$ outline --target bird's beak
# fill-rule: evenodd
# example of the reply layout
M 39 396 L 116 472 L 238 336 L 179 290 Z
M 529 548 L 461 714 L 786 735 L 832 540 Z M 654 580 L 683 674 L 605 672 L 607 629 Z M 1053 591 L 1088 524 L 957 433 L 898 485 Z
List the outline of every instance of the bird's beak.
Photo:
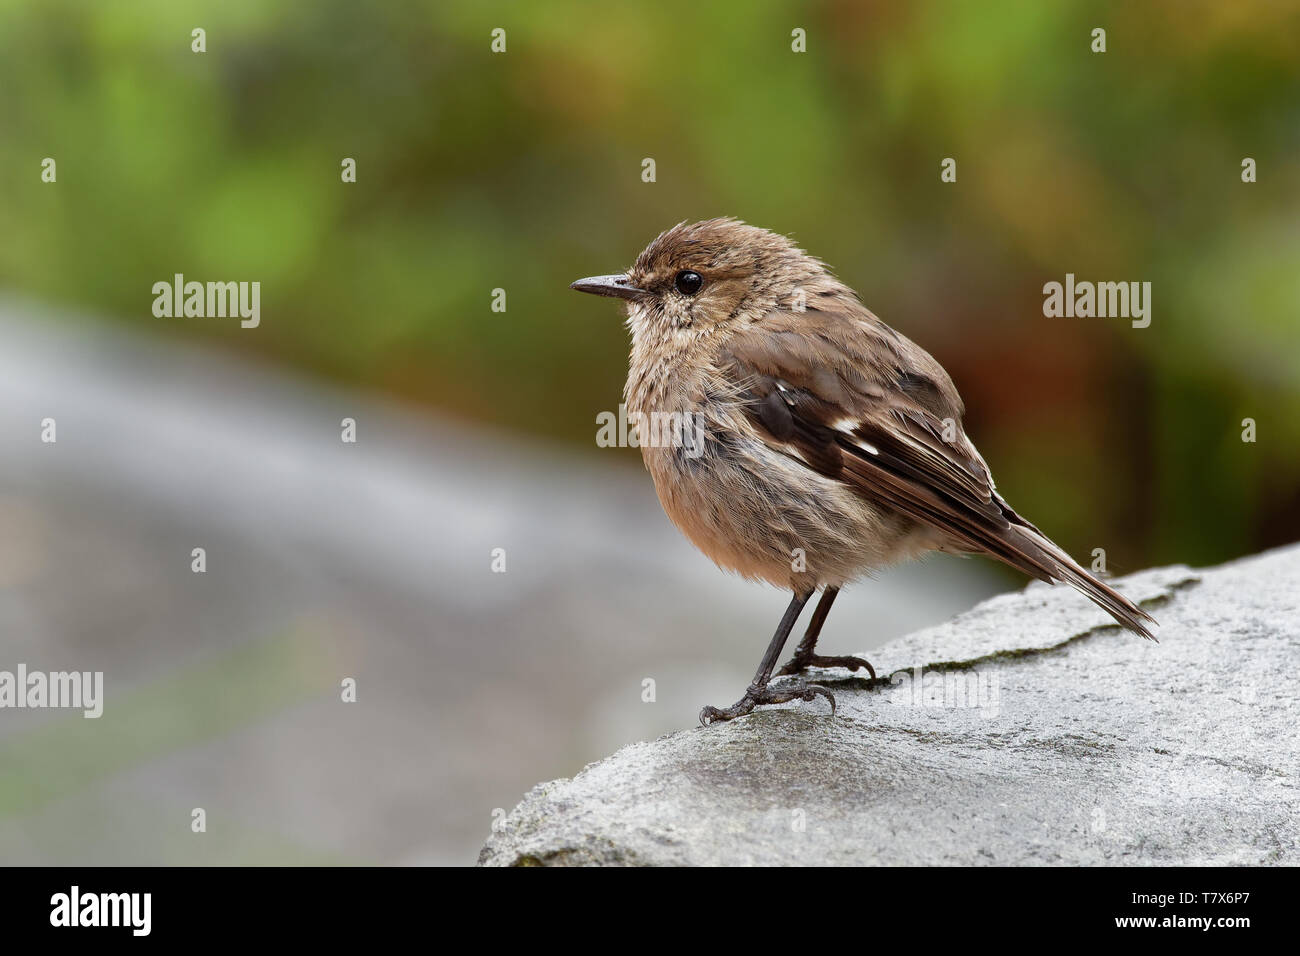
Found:
M 642 296 L 645 291 L 632 285 L 627 275 L 619 274 L 589 277 L 578 280 L 572 283 L 570 287 L 575 290 L 596 295 L 621 298 L 630 300 Z

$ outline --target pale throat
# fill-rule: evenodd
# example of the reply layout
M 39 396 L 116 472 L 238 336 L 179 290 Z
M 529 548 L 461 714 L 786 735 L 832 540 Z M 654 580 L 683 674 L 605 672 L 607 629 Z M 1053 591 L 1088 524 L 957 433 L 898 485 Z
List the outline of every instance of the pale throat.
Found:
M 629 411 L 645 413 L 679 411 L 685 409 L 699 393 L 711 367 L 717 336 L 716 330 L 645 323 L 640 329 L 633 327 L 633 338 L 625 396 Z

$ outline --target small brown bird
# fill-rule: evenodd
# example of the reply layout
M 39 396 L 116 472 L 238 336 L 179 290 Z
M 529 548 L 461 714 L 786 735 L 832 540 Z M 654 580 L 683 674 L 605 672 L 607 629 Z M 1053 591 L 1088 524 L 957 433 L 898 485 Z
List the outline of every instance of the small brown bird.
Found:
M 794 675 L 810 667 L 873 668 L 865 660 L 814 654 L 820 630 L 841 586 L 877 568 L 934 550 L 991 556 L 1042 581 L 1069 583 L 1112 615 L 1119 624 L 1150 639 L 1151 616 L 1087 571 L 1001 499 L 982 457 L 961 429 L 964 406 L 949 376 L 932 356 L 877 318 L 825 265 L 777 234 L 726 217 L 675 226 L 653 240 L 626 274 L 582 278 L 570 286 L 578 291 L 625 299 L 632 344 L 625 398 L 630 418 L 686 424 L 670 431 L 676 440 L 641 440 L 642 454 L 666 514 L 687 537 L 720 567 L 794 591 L 789 605 L 745 695 L 729 708 L 704 707 L 701 723 L 731 719 L 751 712 L 755 706 L 825 696 L 835 708 L 831 691 L 806 682 L 768 684 L 790 631 L 815 590 L 823 591 L 806 634 L 780 675 Z

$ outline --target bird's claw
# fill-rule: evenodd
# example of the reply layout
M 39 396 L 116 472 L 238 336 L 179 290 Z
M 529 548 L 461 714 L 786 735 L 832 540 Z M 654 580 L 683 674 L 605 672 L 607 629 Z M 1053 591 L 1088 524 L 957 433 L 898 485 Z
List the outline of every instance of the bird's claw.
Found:
M 876 673 L 872 665 L 865 659 L 851 656 L 841 656 L 801 655 L 797 654 L 777 672 L 777 676 L 790 676 L 798 674 L 809 668 L 815 667 L 820 668 L 842 667 L 852 671 L 856 671 L 862 668 L 866 669 L 872 680 L 876 680 Z
M 774 688 L 770 685 L 757 689 L 751 687 L 739 701 L 727 708 L 720 708 L 705 706 L 699 714 L 700 724 L 706 726 L 715 722 L 725 722 L 750 713 L 759 705 L 778 704 L 795 700 L 812 701 L 821 696 L 827 699 L 831 708 L 831 716 L 835 716 L 836 706 L 834 695 L 826 688 L 819 685 L 794 682 Z

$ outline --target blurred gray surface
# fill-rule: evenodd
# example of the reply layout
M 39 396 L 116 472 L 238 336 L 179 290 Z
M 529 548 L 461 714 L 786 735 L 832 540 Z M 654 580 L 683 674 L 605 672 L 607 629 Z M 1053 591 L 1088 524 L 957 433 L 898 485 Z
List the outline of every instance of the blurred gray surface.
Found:
M 1296 796 L 1300 693 L 1291 677 L 1300 661 L 1300 545 L 1200 573 L 1176 566 L 1122 578 L 1116 585 L 1160 619 L 1159 645 L 1127 634 L 1077 594 L 1035 583 L 1022 595 L 994 599 L 956 620 L 893 643 L 878 651 L 876 687 L 851 679 L 835 684 L 839 712 L 832 718 L 823 703 L 766 708 L 734 721 L 631 746 L 568 779 L 539 786 L 495 829 L 480 858 L 487 865 L 1295 865 L 1300 859 L 1300 803 Z
M 99 721 L 56 710 L 0 710 L 0 861 L 17 864 L 284 863 L 472 863 L 494 817 L 537 780 L 568 774 L 625 744 L 691 725 L 701 704 L 730 702 L 746 684 L 788 599 L 773 589 L 739 581 L 718 571 L 671 528 L 636 457 L 614 449 L 579 452 L 436 420 L 424 412 L 286 377 L 274 368 L 205 349 L 132 335 L 7 299 L 0 302 L 0 668 L 104 670 L 106 707 Z M 985 565 L 940 557 L 847 590 L 828 623 L 823 646 L 833 652 L 866 649 L 969 607 L 1001 585 Z M 358 421 L 358 443 L 339 441 L 344 416 Z M 358 681 L 358 703 L 340 702 L 340 680 Z M 58 443 L 40 442 L 40 421 L 56 418 Z M 190 571 L 194 547 L 207 549 L 208 573 Z M 492 549 L 506 549 L 507 573 L 490 571 Z M 207 812 L 207 833 L 189 830 L 194 807 Z M 656 703 L 641 701 L 645 679 L 656 681 Z

